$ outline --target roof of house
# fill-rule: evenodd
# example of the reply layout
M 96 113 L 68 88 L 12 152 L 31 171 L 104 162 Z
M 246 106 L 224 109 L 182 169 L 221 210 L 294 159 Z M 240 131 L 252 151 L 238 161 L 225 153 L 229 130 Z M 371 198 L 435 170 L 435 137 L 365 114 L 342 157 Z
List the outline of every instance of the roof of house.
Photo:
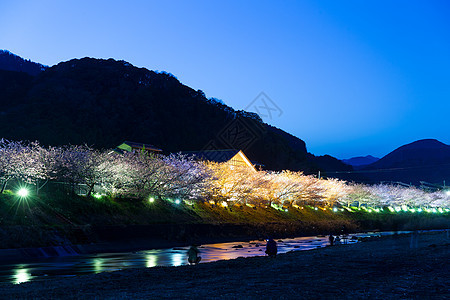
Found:
M 223 150 L 214 150 L 192 151 L 185 151 L 181 153 L 189 156 L 193 156 L 196 159 L 209 161 L 213 161 L 219 163 L 227 162 L 228 161 L 236 155 L 241 150 L 231 149 L 227 149 Z
M 126 145 L 132 148 L 144 149 L 146 150 L 158 152 L 162 152 L 162 149 L 160 149 L 150 144 L 139 143 L 135 142 L 128 141 L 124 141 L 123 143 L 116 147 L 119 149 L 125 150 L 126 147 L 122 147 L 120 146 Z

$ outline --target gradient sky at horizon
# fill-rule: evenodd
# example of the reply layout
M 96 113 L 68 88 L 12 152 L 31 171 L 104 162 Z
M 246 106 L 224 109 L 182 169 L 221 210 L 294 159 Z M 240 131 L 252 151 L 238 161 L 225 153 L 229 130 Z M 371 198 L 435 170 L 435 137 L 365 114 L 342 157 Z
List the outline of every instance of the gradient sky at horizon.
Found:
M 73 58 L 92 57 L 125 60 L 136 66 L 173 73 L 182 83 L 196 89 L 202 89 L 208 97 L 218 98 L 236 109 L 244 109 L 263 91 L 283 112 L 263 120 L 305 140 L 309 152 L 317 155 L 328 154 L 341 158 L 371 154 L 380 157 L 402 145 L 419 139 L 434 138 L 450 145 L 450 128 L 448 120 L 450 107 L 450 1 L 199 1 L 114 1 L 0 0 L 0 47 L 20 56 L 47 65 L 53 65 Z

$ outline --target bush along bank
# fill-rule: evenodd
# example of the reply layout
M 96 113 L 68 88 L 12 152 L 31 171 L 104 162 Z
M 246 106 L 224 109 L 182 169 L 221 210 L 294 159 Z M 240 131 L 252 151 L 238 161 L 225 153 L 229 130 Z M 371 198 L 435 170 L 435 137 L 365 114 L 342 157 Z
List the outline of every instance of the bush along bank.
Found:
M 86 197 L 62 193 L 50 195 L 43 194 L 25 199 L 18 199 L 12 195 L 3 195 L 0 204 L 0 248 L 42 247 L 67 245 L 114 244 L 117 249 L 126 250 L 127 244 L 131 251 L 137 249 L 168 247 L 175 245 L 184 245 L 194 242 L 200 243 L 264 238 L 268 236 L 279 237 L 290 237 L 323 234 L 377 230 L 394 230 L 439 229 L 450 228 L 450 214 L 446 213 L 430 212 L 392 211 L 386 208 L 377 211 L 370 211 L 366 208 L 346 207 L 332 208 L 308 206 L 286 207 L 242 205 L 226 206 L 214 203 L 200 201 L 194 203 L 169 201 L 161 199 L 152 200 Z

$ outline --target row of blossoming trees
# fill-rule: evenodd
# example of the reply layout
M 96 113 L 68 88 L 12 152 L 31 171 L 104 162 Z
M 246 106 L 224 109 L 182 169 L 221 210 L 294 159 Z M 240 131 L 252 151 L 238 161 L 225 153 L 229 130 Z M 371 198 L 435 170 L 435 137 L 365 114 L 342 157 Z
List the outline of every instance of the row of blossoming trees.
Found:
M 412 187 L 404 187 L 389 185 L 365 185 L 349 183 L 335 179 L 320 179 L 297 172 L 286 171 L 278 172 L 253 171 L 248 168 L 210 162 L 200 162 L 180 154 L 165 156 L 156 156 L 146 153 L 129 153 L 119 154 L 112 151 L 101 151 L 83 146 L 44 147 L 36 143 L 11 142 L 0 140 L 0 169 L 1 193 L 5 190 L 11 180 L 23 182 L 35 186 L 37 192 L 50 181 L 64 183 L 73 186 L 84 186 L 86 195 L 91 195 L 96 187 L 112 197 L 152 197 L 204 201 L 213 201 L 217 203 L 272 206 L 301 206 L 305 205 L 326 206 L 344 205 L 348 206 L 361 205 L 374 207 L 391 206 L 430 207 L 449 207 L 449 197 L 446 192 L 439 191 L 431 193 Z

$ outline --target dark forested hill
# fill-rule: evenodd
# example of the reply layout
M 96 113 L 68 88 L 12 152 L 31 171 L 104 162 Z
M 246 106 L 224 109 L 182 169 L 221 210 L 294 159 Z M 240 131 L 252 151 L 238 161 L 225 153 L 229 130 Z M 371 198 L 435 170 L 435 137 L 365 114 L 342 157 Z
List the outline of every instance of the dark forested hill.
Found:
M 326 164 L 318 164 L 313 155 L 307 153 L 305 143 L 301 140 L 277 128 L 264 124 L 256 114 L 243 111 L 237 111 L 215 99 L 207 99 L 202 91 L 196 91 L 180 83 L 173 75 L 166 73 L 158 73 L 142 68 L 137 68 L 124 61 L 106 60 L 86 58 L 67 61 L 49 68 L 33 77 L 23 73 L 0 71 L 0 137 L 12 139 L 38 140 L 44 144 L 87 144 L 99 148 L 111 148 L 126 140 L 153 144 L 163 149 L 166 153 L 180 151 L 233 148 L 243 149 L 250 159 L 262 163 L 269 169 L 278 170 L 282 169 L 303 170 L 308 173 L 327 168 Z M 349 169 L 346 165 L 336 159 L 330 157 L 334 169 Z
M 47 68 L 47 67 L 37 63 L 31 62 L 30 60 L 26 60 L 5 50 L 0 50 L 0 70 L 6 70 L 10 71 L 23 72 L 28 74 L 34 76 L 38 74 Z

